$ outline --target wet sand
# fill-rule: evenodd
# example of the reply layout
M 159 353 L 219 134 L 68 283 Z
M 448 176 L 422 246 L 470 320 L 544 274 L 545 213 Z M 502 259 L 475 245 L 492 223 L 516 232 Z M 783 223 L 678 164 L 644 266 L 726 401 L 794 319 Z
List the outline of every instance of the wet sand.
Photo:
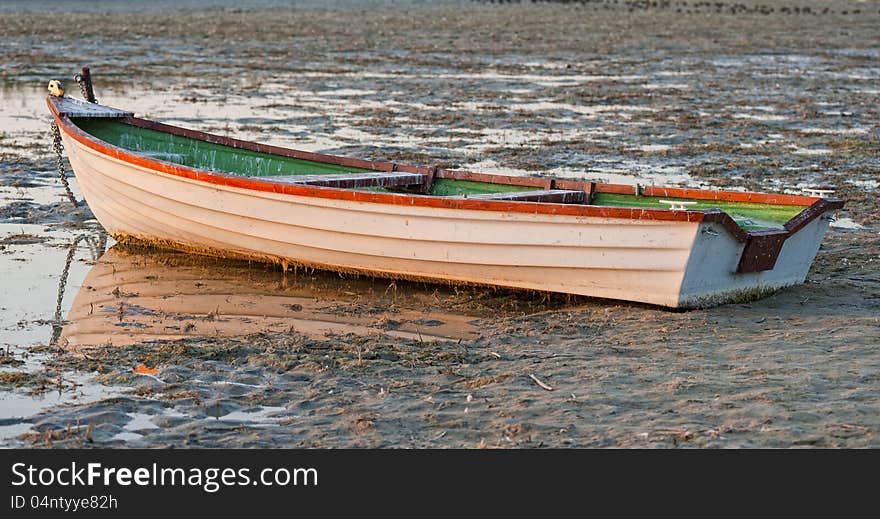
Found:
M 120 3 L 102 14 L 89 2 L 71 2 L 64 18 L 40 10 L 40 2 L 4 8 L 0 42 L 0 252 L 0 347 L 0 444 L 33 446 L 586 447 L 877 447 L 880 426 L 880 225 L 877 218 L 880 163 L 880 6 L 875 2 L 801 2 L 811 14 L 781 12 L 781 2 L 771 14 L 720 13 L 683 6 L 642 10 L 624 3 L 490 5 L 483 3 L 406 4 L 341 2 L 332 11 L 315 4 L 283 9 L 258 1 L 236 5 L 186 0 L 169 9 L 134 10 Z M 92 66 L 99 100 L 166 122 L 284 146 L 493 172 L 798 193 L 806 187 L 831 186 L 849 202 L 831 228 L 805 284 L 752 303 L 681 312 L 605 300 L 373 280 L 318 273 L 283 274 L 267 267 L 113 247 L 87 208 L 72 208 L 55 176 L 42 95 L 48 78 L 70 76 L 82 63 Z

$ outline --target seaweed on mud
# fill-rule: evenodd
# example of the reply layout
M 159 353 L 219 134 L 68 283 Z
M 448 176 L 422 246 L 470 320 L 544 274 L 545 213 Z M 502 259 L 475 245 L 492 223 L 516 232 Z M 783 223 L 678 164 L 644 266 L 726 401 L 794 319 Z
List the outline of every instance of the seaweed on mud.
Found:
M 37 375 L 23 371 L 4 371 L 0 373 L 0 383 L 7 386 L 16 387 L 21 387 L 30 385 L 37 380 Z
M 28 371 L 24 369 L 9 371 L 0 371 L 0 387 L 22 390 L 31 395 L 41 395 L 50 391 L 64 392 L 76 390 L 77 384 L 65 378 L 65 373 L 49 368 L 38 371 Z
M 18 438 L 32 447 L 39 448 L 54 448 L 57 442 L 66 447 L 81 448 L 88 446 L 93 443 L 92 426 L 81 426 L 78 422 L 75 426 L 68 422 L 66 428 L 56 428 L 48 427 L 41 431 L 30 432 L 21 434 Z
M 880 156 L 880 139 L 876 139 L 843 138 L 841 139 L 832 139 L 826 142 L 826 145 L 839 152 L 847 154 L 850 158 L 863 157 L 867 158 L 871 157 L 875 158 Z
M 49 240 L 49 237 L 35 235 L 26 233 L 19 233 L 17 234 L 11 234 L 0 240 L 0 244 L 5 245 L 19 245 L 43 243 Z

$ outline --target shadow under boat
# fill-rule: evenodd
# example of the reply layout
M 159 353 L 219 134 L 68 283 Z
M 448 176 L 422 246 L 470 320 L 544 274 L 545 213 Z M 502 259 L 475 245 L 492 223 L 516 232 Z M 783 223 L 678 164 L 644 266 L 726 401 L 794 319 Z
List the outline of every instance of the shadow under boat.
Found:
M 444 302 L 454 295 L 452 290 L 434 287 L 424 289 L 418 284 L 384 282 L 369 278 L 342 278 L 335 274 L 317 273 L 306 275 L 287 274 L 241 262 L 214 259 L 173 252 L 130 250 L 117 245 L 105 252 L 88 274 L 75 298 L 57 343 L 70 350 L 107 346 L 122 346 L 160 340 L 175 340 L 188 337 L 241 337 L 257 333 L 299 333 L 314 338 L 350 334 L 365 336 L 381 334 L 402 339 L 429 341 L 469 341 L 480 337 L 476 320 L 492 316 L 490 308 L 459 313 L 443 310 Z

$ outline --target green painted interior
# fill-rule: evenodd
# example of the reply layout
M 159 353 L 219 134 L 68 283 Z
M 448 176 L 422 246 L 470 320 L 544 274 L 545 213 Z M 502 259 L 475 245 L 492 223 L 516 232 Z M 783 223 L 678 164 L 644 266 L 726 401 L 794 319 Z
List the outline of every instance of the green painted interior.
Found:
M 102 140 L 122 148 L 142 153 L 154 158 L 191 167 L 245 176 L 272 176 L 305 175 L 361 172 L 369 170 L 304 160 L 244 150 L 143 128 L 111 120 L 94 118 L 74 119 L 75 124 L 88 133 Z
M 694 201 L 698 204 L 687 206 L 689 210 L 721 209 L 732 217 L 740 227 L 746 230 L 775 229 L 782 228 L 783 224 L 802 211 L 805 207 L 799 206 L 733 202 L 708 200 L 685 199 L 665 197 L 655 197 L 602 193 L 595 193 L 593 199 L 593 205 L 605 206 L 668 209 L 669 204 L 661 204 L 658 200 Z
M 485 194 L 507 192 L 519 192 L 535 190 L 537 188 L 526 186 L 517 186 L 501 184 L 496 184 L 450 179 L 436 179 L 433 186 L 432 194 L 436 196 L 458 196 L 466 194 Z
M 143 128 L 113 120 L 94 118 L 78 118 L 73 121 L 84 131 L 116 146 L 163 160 L 187 166 L 243 176 L 266 176 L 332 174 L 369 171 L 365 170 L 244 150 Z M 604 206 L 664 209 L 670 207 L 658 201 L 662 199 L 699 202 L 687 208 L 694 210 L 718 208 L 726 212 L 745 230 L 782 228 L 785 223 L 805 208 L 798 206 L 667 198 L 601 193 L 595 193 L 592 205 Z M 537 188 L 448 179 L 435 179 L 432 194 L 436 196 L 458 196 L 468 194 L 478 194 L 531 191 Z M 384 188 L 362 188 L 375 191 L 390 191 Z

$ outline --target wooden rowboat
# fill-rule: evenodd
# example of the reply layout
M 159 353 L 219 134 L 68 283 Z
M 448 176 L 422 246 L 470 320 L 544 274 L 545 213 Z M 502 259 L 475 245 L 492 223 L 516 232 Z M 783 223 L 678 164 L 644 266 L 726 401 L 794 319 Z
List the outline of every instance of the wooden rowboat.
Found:
M 114 238 L 197 253 L 275 262 L 286 268 L 299 265 L 386 277 L 501 286 L 643 302 L 671 307 L 695 307 L 753 298 L 777 289 L 803 282 L 833 214 L 845 201 L 820 197 L 624 185 L 546 178 L 522 178 L 355 159 L 269 146 L 185 129 L 134 117 L 132 113 L 52 94 L 47 99 L 84 197 L 98 220 Z

